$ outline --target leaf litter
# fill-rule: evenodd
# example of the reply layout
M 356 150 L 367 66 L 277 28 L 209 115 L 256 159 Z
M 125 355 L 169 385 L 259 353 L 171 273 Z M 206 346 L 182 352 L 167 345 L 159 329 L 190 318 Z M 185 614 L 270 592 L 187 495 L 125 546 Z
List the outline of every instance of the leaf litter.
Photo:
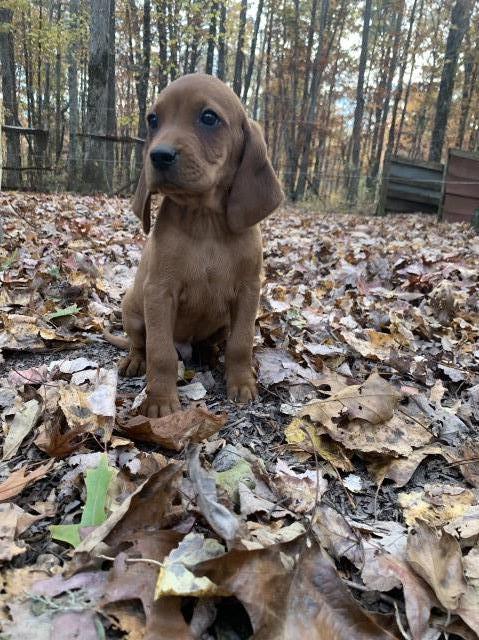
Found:
M 0 558 L 1 566 L 0 627 L 4 637 L 85 638 L 232 638 L 345 640 L 367 638 L 471 638 L 479 636 L 479 452 L 476 441 L 479 416 L 479 241 L 467 226 L 439 224 L 425 216 L 399 216 L 381 219 L 360 216 L 320 215 L 306 208 L 287 207 L 265 222 L 265 278 L 254 348 L 261 399 L 244 407 L 225 400 L 221 357 L 203 355 L 179 345 L 178 385 L 184 412 L 156 420 L 137 415 L 145 380 L 117 378 L 118 351 L 102 339 L 103 329 L 122 330 L 118 320 L 122 294 L 132 279 L 144 240 L 126 200 L 88 196 L 1 193 L 3 239 L 0 249 L 0 413 L 2 436 L 0 471 Z

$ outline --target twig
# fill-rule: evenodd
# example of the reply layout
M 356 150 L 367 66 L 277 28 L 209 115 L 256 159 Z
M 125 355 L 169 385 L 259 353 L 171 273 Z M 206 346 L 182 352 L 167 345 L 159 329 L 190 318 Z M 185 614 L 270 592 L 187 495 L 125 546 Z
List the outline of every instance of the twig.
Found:
M 126 563 L 143 563 L 152 564 L 161 568 L 163 568 L 165 565 L 157 560 L 145 558 L 125 558 Z M 114 557 L 108 556 L 100 554 L 95 557 L 113 562 L 117 559 Z

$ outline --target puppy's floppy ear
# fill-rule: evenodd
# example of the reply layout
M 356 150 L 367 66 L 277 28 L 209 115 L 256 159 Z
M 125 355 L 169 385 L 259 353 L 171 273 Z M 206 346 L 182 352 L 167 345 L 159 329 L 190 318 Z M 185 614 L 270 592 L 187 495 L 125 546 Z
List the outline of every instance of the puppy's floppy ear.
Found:
M 266 144 L 260 126 L 252 120 L 246 119 L 243 126 L 244 138 L 244 145 L 243 154 L 232 185 L 227 204 L 227 220 L 229 228 L 234 232 L 239 232 L 246 228 L 254 225 L 271 213 L 281 204 L 284 196 L 279 182 L 275 174 L 267 155 Z
M 146 185 L 145 169 L 143 165 L 140 175 L 138 183 L 132 202 L 132 208 L 134 213 L 142 222 L 143 229 L 146 234 L 149 233 L 151 225 L 151 194 Z

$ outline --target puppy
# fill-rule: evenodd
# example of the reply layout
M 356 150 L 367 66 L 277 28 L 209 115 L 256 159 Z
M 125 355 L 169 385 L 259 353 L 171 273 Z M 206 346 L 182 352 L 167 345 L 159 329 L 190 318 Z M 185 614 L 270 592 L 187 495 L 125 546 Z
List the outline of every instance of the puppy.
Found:
M 181 409 L 176 386 L 177 372 L 177 355 L 174 342 L 199 342 L 223 330 L 226 337 L 225 365 L 228 397 L 244 403 L 255 398 L 257 391 L 252 365 L 254 326 L 259 300 L 262 263 L 262 243 L 258 222 L 276 209 L 283 199 L 282 191 L 268 158 L 265 142 L 259 126 L 248 118 L 239 99 L 227 86 L 215 77 L 202 74 L 191 74 L 178 79 L 163 90 L 147 117 L 148 133 L 144 148 L 143 166 L 133 201 L 133 210 L 142 222 L 145 233 L 150 233 L 150 202 L 152 193 L 161 193 L 163 198 L 153 229 L 149 235 L 133 285 L 126 293 L 122 305 L 123 325 L 129 339 L 129 355 L 120 364 L 120 372 L 127 376 L 147 375 L 147 398 L 141 412 L 150 417 L 164 416 Z

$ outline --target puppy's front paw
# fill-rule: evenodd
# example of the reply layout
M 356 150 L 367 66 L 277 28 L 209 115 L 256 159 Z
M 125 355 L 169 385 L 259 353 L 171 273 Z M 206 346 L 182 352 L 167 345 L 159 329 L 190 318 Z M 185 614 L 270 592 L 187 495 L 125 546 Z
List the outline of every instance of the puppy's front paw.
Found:
M 147 397 L 141 407 L 141 414 L 151 418 L 156 418 L 166 416 L 181 410 L 181 406 L 176 388 L 168 392 L 162 391 L 147 390 Z
M 129 355 L 123 358 L 119 362 L 118 367 L 120 375 L 127 377 L 143 376 L 146 371 L 146 361 L 143 353 L 132 349 Z
M 252 401 L 257 397 L 257 388 L 255 379 L 251 374 L 247 373 L 246 374 L 227 377 L 227 392 L 228 398 L 236 402 L 245 403 Z

